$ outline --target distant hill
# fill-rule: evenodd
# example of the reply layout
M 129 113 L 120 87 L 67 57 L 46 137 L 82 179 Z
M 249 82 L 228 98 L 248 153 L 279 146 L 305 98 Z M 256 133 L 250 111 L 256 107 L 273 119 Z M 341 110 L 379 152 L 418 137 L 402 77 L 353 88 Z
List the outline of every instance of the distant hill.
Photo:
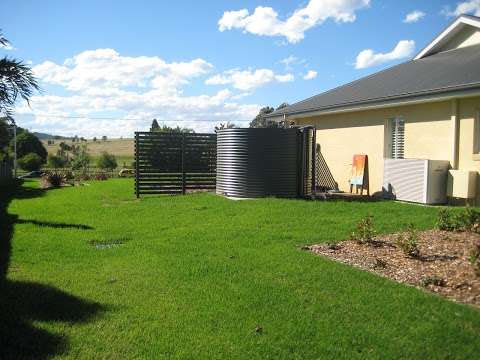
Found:
M 71 139 L 68 137 L 54 135 L 46 133 L 37 132 L 34 132 L 32 133 L 36 136 L 41 140 L 50 140 L 59 139 L 57 140 L 64 139 Z

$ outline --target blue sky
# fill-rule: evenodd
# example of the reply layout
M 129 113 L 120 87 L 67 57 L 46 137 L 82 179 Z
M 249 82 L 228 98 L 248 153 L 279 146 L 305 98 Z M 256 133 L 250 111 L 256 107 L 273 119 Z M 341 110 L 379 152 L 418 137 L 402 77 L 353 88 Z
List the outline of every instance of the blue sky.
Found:
M 229 120 L 243 126 L 265 105 L 276 106 L 284 101 L 292 103 L 406 60 L 419 51 L 461 11 L 480 15 L 480 0 L 454 1 L 307 0 L 301 1 L 161 1 L 18 1 L 2 0 L 0 7 L 0 25 L 4 34 L 12 42 L 13 49 L 0 49 L 0 54 L 22 59 L 31 64 L 44 90 L 32 99 L 31 108 L 20 102 L 15 115 L 19 124 L 33 130 L 80 136 L 132 136 L 133 131 L 147 129 L 153 117 L 170 124 L 192 127 L 197 131 L 211 131 L 216 123 Z

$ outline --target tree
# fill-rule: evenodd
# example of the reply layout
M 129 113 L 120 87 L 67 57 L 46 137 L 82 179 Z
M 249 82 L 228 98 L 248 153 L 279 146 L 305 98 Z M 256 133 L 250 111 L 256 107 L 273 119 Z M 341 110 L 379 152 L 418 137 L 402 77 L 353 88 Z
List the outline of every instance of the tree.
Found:
M 264 117 L 264 116 L 273 112 L 275 108 L 268 106 L 261 108 L 257 116 L 250 122 L 249 126 L 252 128 L 263 128 L 267 127 L 268 122 Z
M 97 138 L 95 137 L 93 137 L 93 142 L 96 142 L 97 140 Z
M 275 109 L 272 107 L 268 106 L 261 108 L 257 116 L 250 122 L 249 126 L 252 128 L 257 128 L 280 127 L 280 123 L 275 121 L 271 120 L 265 118 L 265 115 L 272 113 L 274 111 L 279 110 L 283 108 L 288 106 L 288 103 L 285 102 L 281 104 Z
M 229 129 L 236 128 L 237 126 L 235 124 L 228 121 L 225 123 L 221 123 L 214 128 L 216 133 L 218 130 Z
M 82 170 L 85 174 L 88 169 L 90 162 L 90 157 L 87 151 L 87 147 L 86 144 L 85 144 L 75 150 L 75 156 L 71 162 L 71 166 L 73 170 Z
M 65 167 L 66 163 L 67 163 L 66 159 L 58 155 L 49 154 L 48 157 L 47 161 L 48 167 L 55 168 L 61 168 Z
M 107 141 L 107 136 L 102 136 L 102 141 Z
M 10 58 L 6 56 L 0 59 L 0 114 L 2 113 L 9 118 L 11 118 L 16 101 L 19 97 L 23 99 L 28 103 L 30 98 L 35 90 L 39 90 L 39 87 L 30 67 L 24 64 L 22 61 Z M 2 36 L 1 31 L 0 32 L 0 45 L 7 46 L 10 44 L 8 40 Z
M 33 171 L 40 170 L 41 167 L 44 162 L 43 160 L 38 154 L 34 153 L 28 153 L 18 159 L 18 164 L 21 169 L 28 171 Z
M 155 119 L 153 119 L 150 130 L 151 132 L 158 131 L 159 128 L 160 130 L 160 127 L 157 120 Z
M 117 168 L 117 163 L 116 159 L 114 155 L 107 152 L 103 152 L 97 161 L 97 166 L 102 169 L 111 171 Z
M 8 145 L 10 141 L 10 137 L 8 124 L 7 123 L 6 118 L 0 118 L 0 161 L 1 161 L 7 157 L 8 151 Z
M 38 155 L 42 160 L 44 164 L 46 162 L 48 153 L 41 141 L 38 138 L 38 137 L 26 130 L 22 130 L 17 136 L 17 157 L 20 158 L 30 153 L 34 153 Z M 10 145 L 11 151 L 13 151 L 13 140 L 11 140 Z

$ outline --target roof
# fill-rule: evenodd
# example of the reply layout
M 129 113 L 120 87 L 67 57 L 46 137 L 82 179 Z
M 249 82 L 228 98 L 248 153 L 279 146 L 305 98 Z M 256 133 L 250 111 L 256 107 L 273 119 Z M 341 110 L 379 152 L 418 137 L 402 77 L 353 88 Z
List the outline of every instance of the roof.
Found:
M 390 68 L 320 94 L 275 111 L 266 117 L 272 117 L 322 111 L 339 111 L 358 106 L 377 105 L 399 100 L 408 100 L 434 94 L 441 94 L 469 90 L 480 90 L 480 44 L 437 53 L 400 64 Z
M 415 60 L 431 55 L 439 51 L 445 44 L 466 27 L 480 28 L 480 17 L 469 15 L 462 15 L 458 17 L 448 26 L 429 43 L 414 59 Z

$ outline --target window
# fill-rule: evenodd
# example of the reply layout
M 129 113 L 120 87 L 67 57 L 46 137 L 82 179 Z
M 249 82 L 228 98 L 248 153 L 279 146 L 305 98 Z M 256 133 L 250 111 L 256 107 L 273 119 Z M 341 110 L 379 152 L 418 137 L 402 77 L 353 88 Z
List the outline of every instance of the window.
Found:
M 401 117 L 391 118 L 387 123 L 386 130 L 386 146 L 385 157 L 395 159 L 404 159 L 404 151 L 405 129 L 405 120 Z

